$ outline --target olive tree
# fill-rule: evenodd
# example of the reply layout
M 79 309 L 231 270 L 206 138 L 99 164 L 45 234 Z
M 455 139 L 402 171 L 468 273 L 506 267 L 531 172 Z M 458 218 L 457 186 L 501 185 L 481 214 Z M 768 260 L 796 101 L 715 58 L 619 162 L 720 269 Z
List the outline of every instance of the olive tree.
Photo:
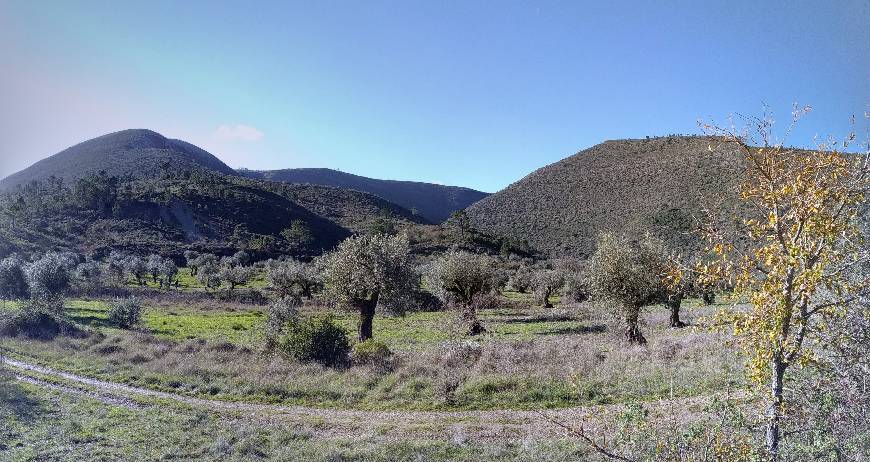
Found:
M 214 254 L 206 253 L 196 255 L 193 259 L 188 260 L 187 264 L 190 269 L 193 276 L 198 276 L 200 268 L 209 265 L 216 265 L 219 259 Z
M 149 271 L 148 264 L 141 258 L 137 256 L 131 256 L 126 261 L 125 265 L 128 273 L 132 275 L 140 286 L 145 285 L 145 278 Z
M 511 275 L 509 282 L 509 287 L 515 291 L 521 293 L 527 293 L 532 288 L 534 273 L 526 266 L 521 266 Z
M 113 283 L 120 285 L 125 283 L 128 271 L 128 258 L 124 255 L 116 251 L 112 251 L 106 260 L 106 273 Z
M 490 293 L 496 276 L 495 262 L 491 257 L 458 250 L 451 250 L 434 261 L 427 270 L 424 279 L 425 286 L 446 303 L 459 305 L 462 310 L 464 320 L 469 324 L 469 333 L 473 335 L 485 331 L 477 318 L 476 300 L 482 295 Z
M 62 297 L 69 289 L 71 280 L 69 267 L 70 261 L 61 254 L 50 252 L 26 267 L 26 277 L 31 296 L 36 299 L 43 298 Z
M 219 271 L 219 277 L 230 285 L 230 291 L 234 291 L 236 287 L 246 284 L 253 276 L 254 268 L 234 264 L 238 260 L 225 258 L 222 261 L 221 267 Z
M 147 259 L 147 269 L 151 276 L 153 282 L 157 283 L 163 264 L 163 259 L 160 255 L 156 254 L 150 254 Z
M 198 252 L 190 250 L 186 250 L 183 254 L 185 261 L 186 266 L 188 267 L 192 276 L 196 276 L 198 266 L 197 261 L 201 254 Z
M 178 273 L 178 268 L 172 259 L 164 259 L 160 267 L 161 284 L 164 288 L 168 289 L 170 288 Z
M 103 284 L 103 272 L 98 262 L 92 260 L 88 260 L 76 266 L 74 273 L 73 273 L 76 286 L 81 290 L 88 291 L 94 291 L 100 289 Z
M 373 337 L 372 326 L 376 308 L 381 299 L 397 298 L 411 292 L 418 281 L 410 261 L 408 239 L 405 234 L 392 237 L 383 235 L 361 235 L 351 237 L 340 243 L 336 249 L 323 257 L 322 262 L 323 269 L 322 275 L 326 297 L 339 305 L 359 311 L 358 338 L 360 343 Z
M 269 287 L 281 296 L 298 296 L 311 299 L 321 282 L 316 266 L 312 264 L 308 264 L 295 260 L 291 260 L 269 262 L 267 273 L 267 278 L 269 282 Z
M 214 261 L 209 261 L 199 266 L 196 279 L 202 283 L 206 290 L 219 288 L 221 284 L 221 267 Z
M 25 298 L 28 293 L 27 282 L 24 269 L 24 261 L 16 256 L 11 256 L 0 260 L 0 298 L 7 300 L 11 300 Z
M 546 308 L 552 308 L 553 306 L 548 298 L 559 292 L 565 283 L 565 279 L 564 275 L 561 271 L 550 269 L 546 269 L 537 272 L 533 278 L 532 284 L 534 288 L 535 298 Z
M 631 343 L 645 344 L 646 340 L 639 329 L 639 321 L 642 308 L 661 295 L 661 289 L 665 275 L 665 264 L 660 245 L 648 237 L 640 242 L 635 242 L 618 238 L 611 234 L 603 234 L 598 241 L 596 250 L 590 261 L 588 283 L 594 297 L 600 304 L 608 307 L 614 315 L 624 321 L 626 338 Z

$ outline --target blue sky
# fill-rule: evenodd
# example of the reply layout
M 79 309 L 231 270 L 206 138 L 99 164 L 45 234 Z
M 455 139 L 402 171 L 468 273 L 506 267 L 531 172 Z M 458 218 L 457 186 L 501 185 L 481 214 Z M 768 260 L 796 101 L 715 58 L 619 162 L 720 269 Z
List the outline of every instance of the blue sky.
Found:
M 870 110 L 870 1 L 827 2 L 484 2 L 480 1 L 256 2 L 39 2 L 0 0 L 0 131 L 0 177 L 78 142 L 124 128 L 147 128 L 203 146 L 235 168 L 327 167 L 374 177 L 428 181 L 496 191 L 540 167 L 604 140 L 676 133 L 698 134 L 697 118 L 725 120 L 731 112 L 758 114 L 766 102 L 784 126 L 793 101 L 815 107 L 790 140 L 794 144 L 811 145 L 814 135 L 846 135 L 850 116 Z

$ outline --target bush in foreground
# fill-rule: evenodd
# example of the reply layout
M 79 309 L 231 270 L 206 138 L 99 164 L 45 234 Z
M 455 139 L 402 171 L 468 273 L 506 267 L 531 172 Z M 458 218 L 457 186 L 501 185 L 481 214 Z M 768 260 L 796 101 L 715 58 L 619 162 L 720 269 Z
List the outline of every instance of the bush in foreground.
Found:
M 117 298 L 110 303 L 110 308 L 107 314 L 110 322 L 115 325 L 123 329 L 127 329 L 141 323 L 142 307 L 141 301 L 135 297 Z
M 41 297 L 28 300 L 17 310 L 8 310 L 0 313 L 0 335 L 13 337 L 20 336 L 36 339 L 49 340 L 61 335 L 67 335 L 79 332 L 72 322 L 68 320 L 64 314 L 64 302 L 62 297 Z
M 287 356 L 303 362 L 313 361 L 326 366 L 338 366 L 346 363 L 351 349 L 347 331 L 335 323 L 331 316 L 319 316 L 313 318 L 293 321 L 288 324 L 286 333 L 279 344 L 280 351 Z
M 385 343 L 372 339 L 357 343 L 353 346 L 352 357 L 354 364 L 369 365 L 379 369 L 389 369 L 393 357 L 393 353 Z
M 28 292 L 23 260 L 15 256 L 4 258 L 0 263 L 0 298 L 7 300 L 21 299 L 27 297 Z

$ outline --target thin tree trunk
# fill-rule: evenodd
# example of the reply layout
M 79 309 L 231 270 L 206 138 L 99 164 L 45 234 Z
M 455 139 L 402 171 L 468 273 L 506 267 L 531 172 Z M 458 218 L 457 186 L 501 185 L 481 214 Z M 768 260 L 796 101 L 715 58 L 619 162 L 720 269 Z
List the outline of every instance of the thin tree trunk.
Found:
M 359 342 L 363 342 L 373 337 L 373 321 L 378 301 L 378 295 L 376 294 L 369 300 L 360 301 L 359 305 L 360 315 L 358 327 L 358 338 Z
M 779 459 L 779 445 L 781 438 L 780 424 L 783 404 L 783 386 L 784 374 L 787 366 L 781 357 L 775 356 L 773 360 L 771 382 L 771 399 L 767 411 L 766 444 L 768 452 L 769 462 L 777 462 Z
M 685 323 L 680 320 L 680 311 L 681 303 L 683 299 L 683 294 L 678 293 L 676 294 L 669 294 L 667 300 L 667 305 L 670 310 L 670 327 L 675 328 L 680 328 L 685 327 Z

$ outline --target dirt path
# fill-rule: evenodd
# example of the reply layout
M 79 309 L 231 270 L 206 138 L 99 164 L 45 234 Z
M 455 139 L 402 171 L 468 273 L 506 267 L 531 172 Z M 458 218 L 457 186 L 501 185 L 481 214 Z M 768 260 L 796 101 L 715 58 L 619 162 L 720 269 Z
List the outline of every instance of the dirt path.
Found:
M 18 379 L 39 386 L 90 397 L 111 405 L 134 407 L 161 406 L 161 401 L 169 401 L 191 407 L 222 412 L 264 423 L 293 423 L 302 427 L 314 427 L 321 437 L 376 436 L 389 439 L 420 438 L 459 440 L 518 440 L 562 437 L 566 432 L 549 421 L 547 417 L 576 426 L 583 425 L 587 430 L 595 428 L 620 406 L 614 405 L 603 405 L 561 409 L 545 411 L 546 417 L 539 411 L 529 410 L 453 411 L 367 411 L 318 408 L 212 400 L 153 390 L 90 378 L 4 357 L 2 362 L 15 372 Z M 695 413 L 708 401 L 708 396 L 651 402 L 644 405 L 653 413 L 671 417 Z

